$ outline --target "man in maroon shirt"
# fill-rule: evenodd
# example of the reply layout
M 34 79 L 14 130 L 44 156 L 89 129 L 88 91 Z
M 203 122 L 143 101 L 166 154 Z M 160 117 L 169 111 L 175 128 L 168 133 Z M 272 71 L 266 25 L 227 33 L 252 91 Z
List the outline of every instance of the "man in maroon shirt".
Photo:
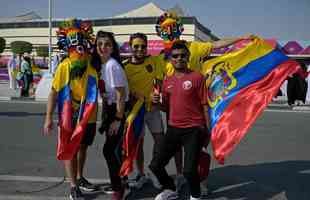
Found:
M 200 181 L 197 168 L 198 168 L 199 158 L 200 152 L 205 143 L 206 138 L 210 138 L 207 130 L 209 129 L 209 120 L 207 108 L 205 81 L 203 75 L 197 72 L 190 71 L 187 66 L 189 59 L 190 53 L 184 42 L 180 41 L 175 43 L 171 48 L 170 61 L 174 67 L 175 71 L 174 75 L 166 78 L 163 83 L 162 100 L 161 104 L 164 111 L 168 111 L 169 115 L 168 126 L 167 131 L 161 144 L 159 144 L 159 153 L 154 156 L 149 167 L 162 186 L 163 190 L 154 200 L 172 199 L 176 199 L 177 195 L 175 185 L 172 178 L 168 174 L 165 168 L 169 161 L 182 146 L 185 152 L 183 173 L 189 184 L 190 190 L 191 200 L 195 200 L 200 199 L 201 192 L 200 189 Z M 160 99 L 158 94 L 153 94 L 153 102 L 158 103 Z

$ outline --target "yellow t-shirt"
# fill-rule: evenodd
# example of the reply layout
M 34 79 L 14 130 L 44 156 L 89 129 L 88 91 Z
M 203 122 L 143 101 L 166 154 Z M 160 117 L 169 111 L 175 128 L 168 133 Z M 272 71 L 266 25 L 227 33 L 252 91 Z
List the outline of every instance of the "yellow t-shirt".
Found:
M 64 87 L 65 85 L 70 84 L 72 103 L 74 112 L 76 112 L 79 107 L 80 103 L 83 102 L 86 97 L 87 86 L 88 76 L 91 75 L 95 76 L 97 81 L 98 81 L 98 76 L 96 71 L 89 63 L 86 70 L 82 76 L 82 77 L 74 79 L 75 80 L 70 80 L 70 68 L 71 62 L 69 58 L 67 58 L 61 62 L 58 66 L 53 79 L 52 86 L 55 90 L 56 92 L 60 92 Z M 96 122 L 97 112 L 97 105 L 96 108 L 91 115 L 89 123 L 93 123 Z
M 138 93 L 144 96 L 145 97 L 147 102 L 151 101 L 150 100 L 150 95 L 152 91 L 153 85 L 153 80 L 158 79 L 163 81 L 164 73 L 162 70 L 162 67 L 157 62 L 162 60 L 158 60 L 157 57 L 151 56 L 150 56 L 145 59 L 143 63 L 137 64 L 132 63 L 129 61 L 123 63 L 125 67 L 125 72 L 128 80 L 129 88 L 130 92 Z
M 150 56 L 145 59 L 143 63 L 138 64 L 134 64 L 129 61 L 123 63 L 125 67 L 125 72 L 128 80 L 130 92 L 138 93 L 144 96 L 149 105 L 151 101 L 150 96 L 153 86 L 153 79 L 163 80 L 166 74 L 169 76 L 173 74 L 174 70 L 172 65 L 169 60 L 165 59 L 164 54 L 161 54 L 157 56 Z M 203 61 L 203 59 L 209 55 L 212 49 L 212 44 L 208 42 L 186 42 L 191 54 L 189 61 L 189 68 L 196 71 L 200 71 Z

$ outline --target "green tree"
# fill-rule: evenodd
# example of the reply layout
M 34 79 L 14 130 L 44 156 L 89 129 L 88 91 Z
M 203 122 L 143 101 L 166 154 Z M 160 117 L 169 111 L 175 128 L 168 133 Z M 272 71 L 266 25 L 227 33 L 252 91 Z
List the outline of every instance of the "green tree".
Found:
M 21 62 L 21 57 L 24 53 L 31 53 L 33 47 L 31 43 L 24 41 L 13 41 L 12 43 L 11 41 L 10 47 L 11 45 L 11 49 L 13 53 L 19 56 L 19 61 Z M 21 63 L 20 63 L 19 62 L 19 66 L 21 66 Z
M 46 63 L 46 57 L 48 57 L 49 53 L 49 51 L 48 46 L 40 46 L 36 47 L 36 50 L 37 56 L 42 57 L 43 57 L 44 66 Z
M 2 51 L 4 51 L 6 42 L 4 38 L 0 37 L 0 54 L 4 52 Z

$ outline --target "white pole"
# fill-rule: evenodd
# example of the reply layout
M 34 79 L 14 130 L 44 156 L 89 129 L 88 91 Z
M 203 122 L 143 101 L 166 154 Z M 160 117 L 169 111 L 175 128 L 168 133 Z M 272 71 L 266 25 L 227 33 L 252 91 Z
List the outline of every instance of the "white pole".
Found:
M 52 72 L 52 61 L 51 63 L 52 59 L 51 60 L 52 56 L 52 3 L 51 1 L 53 0 L 49 0 L 49 6 L 48 4 L 49 8 L 49 43 L 48 47 L 50 48 L 48 48 L 49 52 L 49 61 L 48 68 L 49 66 L 49 71 L 50 75 Z

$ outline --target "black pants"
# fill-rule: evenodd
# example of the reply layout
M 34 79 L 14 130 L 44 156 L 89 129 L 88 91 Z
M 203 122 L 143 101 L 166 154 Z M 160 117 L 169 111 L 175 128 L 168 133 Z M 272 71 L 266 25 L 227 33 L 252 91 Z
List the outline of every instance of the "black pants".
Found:
M 118 191 L 122 190 L 122 181 L 120 176 L 119 175 L 120 170 L 122 163 L 122 144 L 123 134 L 124 128 L 125 118 L 124 118 L 117 134 L 111 136 L 107 134 L 106 135 L 106 140 L 103 149 L 103 154 L 106 160 L 109 171 L 109 174 L 113 191 Z M 116 104 L 113 104 L 106 107 L 107 117 L 106 122 L 105 120 L 107 130 L 104 132 L 108 133 L 108 130 L 110 126 L 113 121 L 116 111 Z
M 306 81 L 297 74 L 293 74 L 293 77 L 289 78 L 288 77 L 287 90 L 288 104 L 291 105 L 295 103 L 295 100 L 300 100 L 304 102 L 305 103 L 307 93 L 308 85 Z
M 157 178 L 163 187 L 163 189 L 168 189 L 175 190 L 176 188 L 173 179 L 170 177 L 165 169 L 165 167 L 178 150 L 183 146 L 184 148 L 184 165 L 183 174 L 189 184 L 191 196 L 196 197 L 196 198 L 200 197 L 200 181 L 198 173 L 198 167 L 200 151 L 204 142 L 204 137 L 207 133 L 206 129 L 202 127 L 183 128 L 179 128 L 168 126 L 167 132 L 164 137 L 163 140 L 159 145 L 159 153 L 154 156 L 149 167 L 154 174 Z
M 23 82 L 23 86 L 21 90 L 21 96 L 26 97 L 30 96 L 29 95 L 29 92 L 30 86 L 32 82 L 33 78 L 33 75 L 32 74 L 28 74 L 24 73 L 22 80 Z

